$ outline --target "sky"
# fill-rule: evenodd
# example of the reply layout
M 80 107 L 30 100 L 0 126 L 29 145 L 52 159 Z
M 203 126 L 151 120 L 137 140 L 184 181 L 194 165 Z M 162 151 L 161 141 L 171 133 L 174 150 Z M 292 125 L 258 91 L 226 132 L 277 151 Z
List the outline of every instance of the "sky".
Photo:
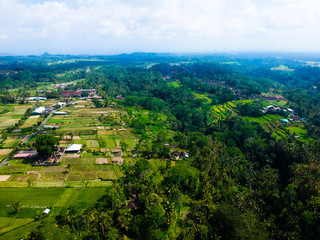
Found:
M 0 54 L 8 53 L 17 55 L 40 54 L 47 52 L 54 54 L 112 54 L 138 52 L 166 52 L 179 53 L 183 52 L 198 53 L 262 51 L 267 52 L 320 52 L 320 0 L 314 0 L 46 0 L 0 0 Z

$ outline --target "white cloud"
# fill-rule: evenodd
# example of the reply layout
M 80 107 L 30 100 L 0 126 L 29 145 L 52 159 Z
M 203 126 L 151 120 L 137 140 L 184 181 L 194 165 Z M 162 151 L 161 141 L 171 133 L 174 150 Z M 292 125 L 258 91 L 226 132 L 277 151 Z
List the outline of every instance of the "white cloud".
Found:
M 320 8 L 320 2 L 316 0 L 219 0 L 212 1 L 204 0 L 156 0 L 152 1 L 144 0 L 67 0 L 63 1 L 17 0 L 0 0 L 0 52 L 40 52 L 50 50 L 54 52 L 71 51 L 79 53 L 86 53 L 90 51 L 106 53 L 114 51 L 187 51 L 264 50 L 319 51 L 318 41 L 320 40 L 320 18 L 317 13 Z

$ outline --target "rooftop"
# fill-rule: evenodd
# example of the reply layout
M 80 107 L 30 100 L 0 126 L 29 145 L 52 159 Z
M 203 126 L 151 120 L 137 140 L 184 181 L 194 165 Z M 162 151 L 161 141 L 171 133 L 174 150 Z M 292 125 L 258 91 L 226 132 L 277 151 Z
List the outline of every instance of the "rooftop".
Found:
M 72 144 L 70 145 L 69 145 L 65 151 L 73 151 L 71 152 L 76 151 L 80 151 L 82 147 L 82 144 Z

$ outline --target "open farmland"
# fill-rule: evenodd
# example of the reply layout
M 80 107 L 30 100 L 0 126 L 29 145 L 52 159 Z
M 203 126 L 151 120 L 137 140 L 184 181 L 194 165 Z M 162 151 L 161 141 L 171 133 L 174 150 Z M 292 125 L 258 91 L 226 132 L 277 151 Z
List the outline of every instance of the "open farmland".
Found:
M 58 214 L 62 208 L 68 207 L 77 204 L 84 204 L 88 206 L 93 206 L 105 193 L 105 188 L 99 188 L 92 187 L 90 188 L 0 188 L 0 239 L 15 239 L 11 236 L 17 237 L 20 239 L 24 234 L 25 229 L 32 229 L 40 223 L 40 221 L 35 221 L 35 216 L 40 214 L 46 207 L 51 207 L 53 216 L 54 215 Z M 14 218 L 10 217 L 12 214 L 12 205 L 14 200 L 21 202 L 22 207 L 18 215 L 15 215 Z
M 10 160 L 7 165 L 0 168 L 0 174 L 11 176 L 4 182 L 0 182 L 0 187 L 4 187 L 8 186 L 15 187 L 22 187 L 31 186 L 35 188 L 48 187 L 83 187 L 87 186 L 102 187 L 109 185 L 111 180 L 115 180 L 122 176 L 119 166 L 115 163 L 112 163 L 112 158 L 119 155 L 125 157 L 130 156 L 131 152 L 123 152 L 118 150 L 115 154 L 112 149 L 121 149 L 121 143 L 127 144 L 128 150 L 136 147 L 137 139 L 133 133 L 124 126 L 121 117 L 125 115 L 125 112 L 113 109 L 81 108 L 69 107 L 64 110 L 70 114 L 64 116 L 54 115 L 47 124 L 60 126 L 60 130 L 49 130 L 49 133 L 53 133 L 56 137 L 60 138 L 60 146 L 68 146 L 71 144 L 83 144 L 83 151 L 79 154 L 65 154 L 63 157 L 59 166 L 34 166 L 30 163 L 26 162 L 22 159 L 18 159 Z M 3 145 L 8 149 L 13 146 L 23 138 L 23 134 L 18 132 L 16 136 L 9 136 Z M 113 117 L 114 121 L 112 122 L 103 121 L 100 117 L 108 114 Z M 97 159 L 106 159 L 102 165 L 97 163 Z M 30 118 L 26 121 L 30 121 L 38 120 L 38 118 Z M 8 152 L 9 150 L 2 149 L 3 152 Z
M 33 107 L 30 105 L 21 105 L 11 104 L 13 105 L 2 106 L 0 109 L 0 130 L 3 129 L 5 129 L 17 123 L 23 116 L 27 109 Z M 7 112 L 1 114 L 4 110 L 5 108 Z

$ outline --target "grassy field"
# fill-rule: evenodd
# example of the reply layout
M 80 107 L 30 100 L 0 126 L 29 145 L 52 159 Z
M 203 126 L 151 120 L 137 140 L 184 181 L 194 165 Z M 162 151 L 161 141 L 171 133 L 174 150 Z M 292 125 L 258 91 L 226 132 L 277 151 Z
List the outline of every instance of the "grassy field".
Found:
M 0 118 L 0 130 L 3 129 L 5 129 L 17 123 L 23 116 L 27 109 L 32 107 L 32 105 L 23 105 L 11 104 L 7 104 L 9 105 L 1 106 L 0 109 Z M 8 111 L 9 112 L 2 113 L 4 110 Z
M 15 188 L 0 188 L 0 239 L 20 239 L 25 233 L 35 229 L 36 226 L 42 222 L 38 221 L 35 221 L 35 217 L 47 207 L 51 208 L 53 213 L 62 208 L 74 205 L 79 205 L 93 206 L 98 200 L 104 196 L 105 192 L 105 188 L 97 188 L 92 185 L 90 188 Z M 18 215 L 12 212 L 12 206 L 13 201 L 21 201 L 22 207 Z

